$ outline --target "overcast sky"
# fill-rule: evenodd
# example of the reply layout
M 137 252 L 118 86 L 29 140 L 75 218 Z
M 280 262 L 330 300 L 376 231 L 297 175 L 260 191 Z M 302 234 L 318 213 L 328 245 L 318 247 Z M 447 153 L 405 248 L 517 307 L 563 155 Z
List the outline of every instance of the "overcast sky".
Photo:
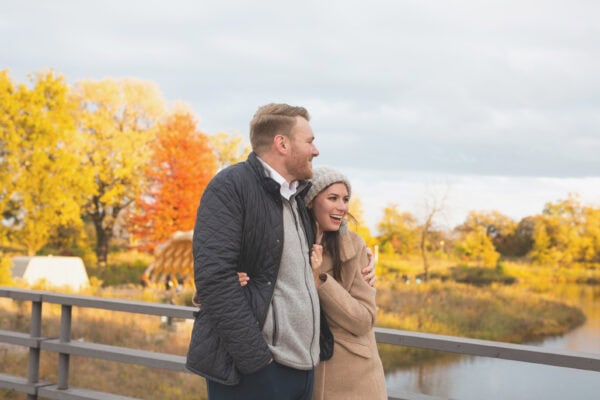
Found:
M 585 203 L 600 207 L 600 2 L 595 0 L 530 0 L 298 1 L 75 1 L 14 1 L 0 4 L 0 69 L 8 68 L 15 81 L 26 82 L 26 75 L 50 67 L 73 83 L 82 78 L 136 77 L 156 82 L 167 99 L 188 102 L 200 119 L 199 128 L 208 133 L 223 131 L 248 136 L 248 122 L 258 106 L 272 101 L 307 106 L 321 155 L 314 164 L 334 166 L 348 173 L 363 204 L 370 228 L 380 219 L 383 207 L 390 203 L 421 216 L 423 199 L 448 191 L 445 224 L 460 224 L 468 210 L 498 210 L 516 219 L 541 212 L 545 202 L 565 199 L 570 191 L 579 193 Z

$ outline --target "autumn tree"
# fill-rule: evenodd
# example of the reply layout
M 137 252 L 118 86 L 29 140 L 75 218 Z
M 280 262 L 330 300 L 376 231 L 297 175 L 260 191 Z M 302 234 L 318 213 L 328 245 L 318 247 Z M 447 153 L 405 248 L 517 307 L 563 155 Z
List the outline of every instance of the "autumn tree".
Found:
M 418 248 L 418 226 L 416 218 L 409 212 L 401 212 L 396 204 L 391 204 L 383 209 L 383 217 L 377 225 L 377 229 L 379 233 L 378 239 L 383 249 L 390 249 L 397 254 L 410 254 L 416 252 Z
M 561 235 L 560 221 L 552 218 L 546 215 L 542 215 L 537 219 L 534 227 L 533 236 L 534 244 L 529 254 L 530 259 L 536 264 L 545 265 L 558 265 L 563 259 L 563 255 L 559 247 L 562 247 L 556 239 Z
M 462 232 L 462 235 L 460 239 L 455 242 L 455 249 L 458 257 L 464 261 L 474 261 L 488 267 L 492 267 L 496 265 L 500 255 L 496 250 L 488 233 L 484 227 L 480 225 L 476 225 L 472 229 Z
M 4 220 L 2 226 L 10 235 L 12 240 L 24 246 L 29 255 L 33 255 L 46 244 L 51 234 L 60 227 L 71 224 L 81 225 L 81 208 L 85 197 L 91 191 L 85 171 L 81 167 L 80 151 L 81 139 L 77 133 L 73 117 L 74 105 L 68 94 L 69 89 L 64 79 L 50 71 L 34 75 L 31 89 L 25 85 L 14 86 L 6 72 L 0 73 L 0 158 L 2 162 L 0 204 Z
M 539 216 L 528 216 L 521 219 L 515 229 L 511 243 L 510 249 L 506 254 L 517 257 L 522 257 L 528 254 L 532 249 L 534 242 L 533 237 L 536 221 Z
M 8 71 L 4 70 L 0 72 L 0 215 L 4 215 L 7 209 L 9 209 L 12 195 L 14 188 L 13 175 L 18 168 L 19 163 L 17 157 L 19 146 L 19 139 L 17 122 L 20 106 L 17 96 L 15 85 L 9 76 Z M 0 229 L 4 228 L 4 224 L 0 224 Z
M 149 181 L 148 189 L 138 199 L 135 213 L 130 217 L 135 235 L 140 241 L 143 248 L 152 249 L 158 244 L 166 240 L 176 231 L 185 231 L 193 229 L 198 205 L 204 189 L 217 170 L 217 161 L 207 136 L 198 130 L 195 119 L 190 113 L 170 115 L 159 125 L 156 138 L 151 144 L 151 158 L 146 170 L 146 175 Z
M 164 100 L 157 86 L 148 81 L 125 79 L 105 79 L 100 81 L 86 80 L 78 82 L 74 88 L 73 95 L 78 103 L 78 119 L 80 131 L 84 133 L 86 141 L 84 166 L 93 173 L 94 190 L 86 205 L 87 216 L 93 221 L 96 235 L 96 253 L 98 264 L 102 266 L 106 265 L 109 243 L 113 236 L 113 231 L 119 214 L 134 202 L 140 195 L 146 184 L 144 168 L 149 157 L 149 145 L 154 138 L 156 125 L 164 110 Z
M 586 262 L 600 262 L 600 208 L 586 207 L 584 210 L 584 216 L 585 220 L 583 228 L 582 253 L 582 260 Z
M 424 202 L 425 216 L 424 221 L 420 229 L 419 247 L 422 260 L 424 277 L 425 281 L 429 281 L 429 269 L 430 267 L 428 255 L 428 246 L 430 245 L 432 233 L 434 232 L 435 220 L 444 210 L 448 191 L 446 190 L 445 194 L 439 195 L 436 193 L 430 193 Z
M 492 211 L 481 212 L 473 211 L 469 212 L 464 223 L 454 229 L 458 232 L 465 235 L 476 230 L 481 227 L 493 244 L 495 251 L 503 255 L 512 255 L 517 252 L 516 245 L 516 239 L 515 235 L 518 224 L 509 217 L 498 211 L 494 210 Z
M 242 137 L 238 135 L 233 135 L 221 132 L 216 134 L 207 136 L 216 156 L 218 165 L 218 170 L 245 160 L 250 152 L 251 150 L 249 145 L 245 143 Z
M 436 219 L 443 213 L 446 206 L 446 200 L 448 196 L 449 188 L 447 187 L 444 193 L 440 193 L 430 192 L 425 199 L 423 203 L 424 213 L 423 223 L 420 227 L 419 238 L 419 250 L 423 264 L 423 273 L 425 281 L 429 281 L 429 258 L 428 253 L 431 247 L 435 247 L 431 240 L 435 238 L 438 242 L 440 238 L 440 232 L 435 229 L 436 223 Z
M 587 262 L 597 259 L 599 249 L 595 246 L 600 240 L 598 236 L 599 230 L 596 224 L 598 220 L 597 214 L 598 210 L 583 205 L 577 195 L 571 193 L 566 200 L 546 204 L 542 214 L 536 221 L 533 237 L 533 245 L 529 255 L 532 260 L 539 264 L 547 264 L 567 266 L 575 262 Z
M 0 285 L 9 285 L 11 282 L 11 273 L 12 263 L 9 257 L 5 256 L 5 254 L 0 250 Z
M 375 238 L 373 237 L 367 224 L 364 215 L 364 211 L 362 201 L 359 196 L 355 193 L 353 193 L 350 201 L 349 208 L 349 212 L 352 217 L 349 222 L 350 229 L 354 231 L 361 236 L 369 248 L 373 249 L 377 242 Z

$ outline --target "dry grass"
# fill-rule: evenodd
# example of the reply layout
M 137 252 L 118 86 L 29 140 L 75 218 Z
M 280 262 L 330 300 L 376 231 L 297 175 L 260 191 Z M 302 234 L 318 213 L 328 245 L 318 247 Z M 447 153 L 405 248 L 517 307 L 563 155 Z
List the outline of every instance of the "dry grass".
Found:
M 378 286 L 378 325 L 400 329 L 512 342 L 521 342 L 561 334 L 582 323 L 585 317 L 575 305 L 563 304 L 566 292 L 579 288 L 561 283 L 600 278 L 600 269 L 590 268 L 556 270 L 513 262 L 504 262 L 504 272 L 517 278 L 518 284 L 510 286 L 493 285 L 483 288 L 447 281 L 443 282 L 436 280 L 420 285 L 414 285 L 414 277 L 423 271 L 419 259 L 384 258 L 380 259 Z M 70 385 L 116 393 L 146 399 L 206 399 L 205 379 L 194 375 L 77 357 L 73 357 L 71 362 Z M 158 317 L 106 311 L 73 308 L 72 339 L 88 341 L 181 355 L 186 354 L 190 330 L 190 325 L 180 324 L 177 330 L 164 329 Z M 156 288 L 143 290 L 138 286 L 102 289 L 96 286 L 81 294 L 155 302 L 187 303 L 191 294 L 187 290 L 175 296 L 168 296 Z M 380 344 L 380 351 L 386 371 L 440 357 L 452 357 L 444 353 Z M 0 299 L 0 328 L 28 333 L 30 313 L 29 303 Z M 20 347 L 0 347 L 0 372 L 27 376 L 27 352 Z M 59 336 L 60 307 L 44 304 L 42 333 L 47 336 Z M 41 362 L 41 379 L 56 382 L 57 355 L 43 352 Z M 431 270 L 432 276 L 448 276 L 448 267 L 454 265 L 446 260 L 433 260 Z M 0 398 L 9 400 L 25 398 L 18 394 L 0 390 Z M 400 278 L 405 274 L 413 278 L 409 286 Z
M 173 372 L 151 368 L 79 357 L 71 357 L 69 381 L 70 385 L 151 400 L 174 399 L 206 399 L 206 388 L 204 379 L 193 374 Z M 187 349 L 190 331 L 190 324 L 176 323 L 177 329 L 166 329 L 161 322 L 160 317 L 132 314 L 102 310 L 82 309 L 73 307 L 72 339 L 135 348 L 185 356 Z M 0 328 L 28 333 L 30 317 L 30 304 L 3 299 L 0 303 Z M 8 347 L 0 350 L 0 372 L 27 377 L 28 353 L 21 347 Z M 60 306 L 44 304 L 42 331 L 44 336 L 55 337 L 59 335 L 60 315 Z M 40 379 L 52 382 L 57 382 L 58 355 L 42 352 L 40 367 Z M 19 399 L 18 394 L 0 391 L 0 398 Z
M 569 271 L 568 278 L 557 278 L 549 269 L 537 268 L 527 264 L 505 263 L 504 272 L 517 278 L 519 284 L 507 286 L 496 284 L 484 287 L 479 287 L 447 281 L 443 282 L 434 279 L 427 283 L 415 284 L 415 276 L 423 271 L 418 259 L 379 259 L 385 263 L 382 269 L 388 273 L 379 276 L 377 300 L 379 308 L 376 325 L 392 328 L 490 340 L 520 343 L 562 334 L 585 322 L 585 316 L 576 304 L 565 304 L 564 298 L 577 298 L 577 296 L 566 296 L 565 291 L 579 290 L 577 285 L 561 284 L 565 282 L 576 282 L 589 271 Z M 405 366 L 414 365 L 434 358 L 449 357 L 448 353 L 428 351 L 413 348 L 384 345 L 380 345 L 380 353 L 387 372 Z M 432 275 L 445 277 L 449 276 L 446 265 L 434 264 Z M 408 285 L 401 277 L 406 274 L 411 279 Z

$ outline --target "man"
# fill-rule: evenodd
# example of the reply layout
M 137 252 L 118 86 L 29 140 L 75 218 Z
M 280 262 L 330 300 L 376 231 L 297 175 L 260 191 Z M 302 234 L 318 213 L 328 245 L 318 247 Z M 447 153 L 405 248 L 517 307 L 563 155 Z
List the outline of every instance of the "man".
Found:
M 209 400 L 234 399 L 311 399 L 313 370 L 319 360 L 320 311 L 310 265 L 310 249 L 314 241 L 314 232 L 303 198 L 310 186 L 307 181 L 312 175 L 312 158 L 319 156 L 306 109 L 285 104 L 268 104 L 258 109 L 250 124 L 250 139 L 253 151 L 246 161 L 224 169 L 210 182 L 204 193 L 198 212 L 193 240 L 195 283 L 201 307 L 196 316 L 189 348 L 186 368 L 207 378 Z M 242 289 L 236 272 L 245 272 L 251 279 Z

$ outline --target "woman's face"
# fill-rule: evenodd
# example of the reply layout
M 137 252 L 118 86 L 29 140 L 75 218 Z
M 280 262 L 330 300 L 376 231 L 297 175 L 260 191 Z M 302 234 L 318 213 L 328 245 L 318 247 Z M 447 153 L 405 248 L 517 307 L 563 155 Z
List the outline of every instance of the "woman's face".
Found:
M 338 231 L 342 222 L 348 211 L 350 197 L 345 183 L 336 183 L 331 185 L 317 195 L 313 200 L 312 209 L 313 215 L 321 231 Z

